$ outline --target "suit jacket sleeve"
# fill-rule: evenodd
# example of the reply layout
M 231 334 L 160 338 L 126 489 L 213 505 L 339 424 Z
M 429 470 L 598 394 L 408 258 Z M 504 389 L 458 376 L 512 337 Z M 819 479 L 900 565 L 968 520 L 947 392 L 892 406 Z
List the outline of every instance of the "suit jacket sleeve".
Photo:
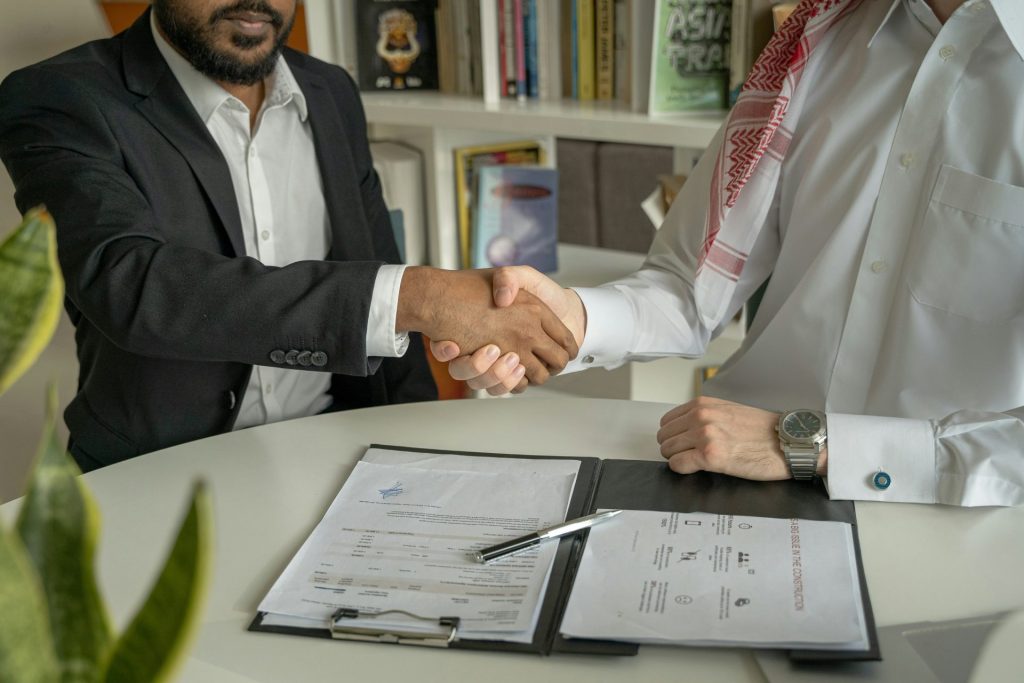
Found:
M 177 226 L 161 224 L 128 167 L 124 147 L 134 142 L 118 137 L 102 89 L 85 87 L 72 71 L 42 65 L 14 73 L 0 87 L 0 153 L 14 181 L 19 210 L 45 203 L 58 224 L 58 250 L 72 315 L 82 314 L 117 346 L 136 354 L 155 358 L 266 364 L 273 349 L 316 348 L 327 355 L 325 371 L 365 377 L 372 369 L 365 354 L 365 334 L 372 288 L 381 261 L 398 257 L 378 222 L 387 218 L 371 163 L 363 177 L 362 191 L 373 226 L 375 260 L 341 262 L 303 261 L 282 268 L 268 267 L 249 257 L 235 257 L 179 244 L 171 238 Z M 352 132 L 353 145 L 369 158 L 364 128 Z

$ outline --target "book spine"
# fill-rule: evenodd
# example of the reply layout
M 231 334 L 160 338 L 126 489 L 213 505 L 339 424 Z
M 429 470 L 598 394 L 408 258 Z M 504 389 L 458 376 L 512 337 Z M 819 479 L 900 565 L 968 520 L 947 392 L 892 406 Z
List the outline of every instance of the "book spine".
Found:
M 560 9 L 559 35 L 560 35 L 559 47 L 561 78 L 561 96 L 568 99 L 575 97 L 573 71 L 575 59 L 575 41 L 573 16 L 575 4 L 575 0 L 561 0 Z
M 595 60 L 596 82 L 596 99 L 610 101 L 614 96 L 614 11 L 613 0 L 596 0 L 595 11 L 595 27 L 596 49 Z
M 569 0 L 571 4 L 571 93 L 572 99 L 579 99 L 579 31 L 578 0 Z
M 526 100 L 527 94 L 525 26 L 523 0 L 513 0 L 513 9 L 515 52 L 516 95 L 519 100 Z
M 538 99 L 540 95 L 539 88 L 538 18 L 538 10 L 536 0 L 525 0 L 524 8 L 526 71 L 527 89 L 529 97 Z
M 631 91 L 630 95 L 631 109 L 636 112 L 643 113 L 648 111 L 651 80 L 651 66 L 653 61 L 655 25 L 655 4 L 646 0 L 630 0 L 630 35 Z
M 577 0 L 577 23 L 578 45 L 577 53 L 578 71 L 578 99 L 582 101 L 594 100 L 596 88 L 595 69 L 595 41 L 594 0 Z
M 630 97 L 631 70 L 629 37 L 631 28 L 629 18 L 630 12 L 627 0 L 614 0 L 614 99 L 629 105 Z
M 538 82 L 539 98 L 548 101 L 560 100 L 562 96 L 561 29 L 561 4 L 550 0 L 543 0 L 537 4 L 538 13 L 537 17 L 538 69 Z
M 513 0 L 499 0 L 499 12 L 501 22 L 499 26 L 499 44 L 501 48 L 501 60 L 503 67 L 504 94 L 509 97 L 516 97 L 516 73 L 514 13 Z

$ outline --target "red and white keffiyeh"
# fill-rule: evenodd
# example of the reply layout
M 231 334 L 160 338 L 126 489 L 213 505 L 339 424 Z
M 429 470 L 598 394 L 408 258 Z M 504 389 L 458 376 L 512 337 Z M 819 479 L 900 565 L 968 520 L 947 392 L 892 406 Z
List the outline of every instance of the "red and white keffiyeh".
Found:
M 862 0 L 803 0 L 776 32 L 757 60 L 727 120 L 723 141 L 712 177 L 711 196 L 705 228 L 705 237 L 695 281 L 695 298 L 702 323 L 710 329 L 716 328 L 724 317 L 741 272 L 773 200 L 783 158 L 786 154 L 809 88 L 799 88 L 809 57 L 831 27 L 857 7 Z

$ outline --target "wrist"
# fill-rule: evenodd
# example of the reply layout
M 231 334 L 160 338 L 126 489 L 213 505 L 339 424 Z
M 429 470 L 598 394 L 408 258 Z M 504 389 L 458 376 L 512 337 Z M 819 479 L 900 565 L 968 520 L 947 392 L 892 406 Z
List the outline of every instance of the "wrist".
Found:
M 581 346 L 585 337 L 587 324 L 587 313 L 586 308 L 577 292 L 571 288 L 566 288 L 565 293 L 569 309 L 569 314 L 564 322 L 573 334 L 576 340 L 577 346 Z
M 828 450 L 826 444 L 823 448 L 819 456 L 816 468 L 816 475 L 820 477 L 826 477 L 828 472 Z
M 410 266 L 403 272 L 400 285 L 395 327 L 395 333 L 420 332 L 430 337 L 434 320 L 430 302 L 444 295 L 436 289 L 443 285 L 439 270 L 428 266 Z

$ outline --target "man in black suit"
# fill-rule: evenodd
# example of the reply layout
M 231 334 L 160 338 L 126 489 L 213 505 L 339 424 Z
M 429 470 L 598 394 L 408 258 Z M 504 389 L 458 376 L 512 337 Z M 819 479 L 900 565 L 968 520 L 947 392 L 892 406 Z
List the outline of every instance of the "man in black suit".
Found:
M 45 203 L 58 224 L 58 252 L 66 283 L 66 308 L 76 328 L 80 373 L 78 393 L 65 412 L 74 458 L 87 470 L 182 442 L 242 427 L 336 409 L 437 398 L 417 332 L 458 341 L 461 348 L 486 353 L 493 345 L 518 351 L 521 373 L 540 381 L 576 353 L 573 336 L 539 300 L 528 296 L 510 313 L 492 307 L 488 274 L 402 267 L 368 148 L 363 111 L 353 82 L 343 70 L 282 47 L 295 15 L 296 0 L 154 0 L 152 9 L 122 35 L 88 44 L 13 74 L 0 85 L 0 154 L 14 181 L 20 210 Z

